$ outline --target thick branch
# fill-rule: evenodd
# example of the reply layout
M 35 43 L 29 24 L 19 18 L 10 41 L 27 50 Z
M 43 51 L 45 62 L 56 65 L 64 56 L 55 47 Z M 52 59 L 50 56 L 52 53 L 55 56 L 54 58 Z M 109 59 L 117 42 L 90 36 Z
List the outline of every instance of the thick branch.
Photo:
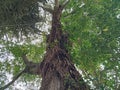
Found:
M 37 63 L 30 62 L 28 66 L 26 66 L 25 73 L 35 75 L 41 75 L 41 64 Z
M 40 75 L 41 73 L 41 63 L 35 63 L 31 61 L 29 61 L 26 55 L 23 55 L 22 57 L 24 62 L 26 66 L 25 71 L 25 73 L 31 74 Z
M 10 82 L 6 85 L 0 88 L 0 90 L 3 90 L 7 88 L 12 84 L 24 73 L 25 69 L 23 70 L 19 73 L 17 73 L 19 74 L 15 76 L 11 82 Z

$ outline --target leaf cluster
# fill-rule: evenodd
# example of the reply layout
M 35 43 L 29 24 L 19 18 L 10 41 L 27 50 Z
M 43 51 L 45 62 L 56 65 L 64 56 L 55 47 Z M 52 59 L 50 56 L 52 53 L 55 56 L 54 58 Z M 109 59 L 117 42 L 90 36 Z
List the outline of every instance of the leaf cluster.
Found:
M 30 1 L 26 0 L 1 0 L 0 5 L 0 31 L 1 35 L 0 33 L 1 36 L 7 34 L 5 33 L 13 32 L 13 34 L 19 36 L 19 32 L 22 32 L 23 34 L 27 34 L 31 32 L 34 33 L 40 32 L 35 26 L 36 23 L 39 22 L 43 22 L 44 20 L 44 19 L 40 14 L 40 12 L 38 2 L 45 3 L 46 3 L 46 0 L 28 0 Z
M 82 0 L 77 0 L 75 1 L 71 1 L 64 12 L 63 13 L 62 21 L 63 27 L 64 30 L 69 33 L 70 36 L 71 46 L 69 46 L 69 51 L 71 54 L 72 59 L 73 61 L 79 68 L 83 73 L 84 76 L 88 79 L 90 79 L 86 82 L 92 82 L 95 87 L 94 89 L 114 89 L 115 85 L 117 85 L 116 87 L 116 89 L 119 85 L 114 78 L 114 77 L 119 78 L 115 73 L 120 73 L 120 71 L 117 69 L 115 72 L 115 67 L 116 67 L 120 68 L 119 61 L 120 56 L 118 54 L 120 53 L 118 49 L 120 48 L 120 43 L 119 45 L 120 39 L 119 40 L 120 34 L 120 25 L 119 27 L 120 21 L 118 17 L 117 19 L 117 17 L 120 7 L 119 8 L 120 1 L 116 0 L 112 1 L 96 0 L 88 0 L 80 1 Z M 108 73 L 112 73 L 109 75 L 111 75 L 109 78 Z M 102 66 L 100 65 L 103 65 L 102 71 L 101 68 Z M 114 71 L 114 76 L 113 74 Z

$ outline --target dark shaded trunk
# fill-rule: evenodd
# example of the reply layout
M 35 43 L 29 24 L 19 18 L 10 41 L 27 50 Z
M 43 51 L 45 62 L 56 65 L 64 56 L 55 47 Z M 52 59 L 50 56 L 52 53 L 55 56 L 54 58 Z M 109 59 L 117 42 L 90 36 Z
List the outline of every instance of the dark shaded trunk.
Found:
M 83 80 L 81 76 L 72 63 L 70 59 L 70 56 L 67 51 L 65 47 L 65 44 L 67 44 L 67 39 L 68 39 L 66 35 L 64 34 L 63 34 L 61 26 L 60 19 L 62 11 L 62 9 L 60 5 L 58 8 L 55 8 L 52 14 L 52 29 L 49 36 L 46 41 L 48 45 L 47 47 L 45 56 L 43 62 L 41 64 L 42 82 L 40 90 L 88 90 L 87 86 Z

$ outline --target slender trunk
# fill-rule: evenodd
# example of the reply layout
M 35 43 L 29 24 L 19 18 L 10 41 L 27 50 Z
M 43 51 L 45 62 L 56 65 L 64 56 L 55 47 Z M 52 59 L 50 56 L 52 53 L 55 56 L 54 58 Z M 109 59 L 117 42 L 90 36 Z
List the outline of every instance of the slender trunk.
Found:
M 41 71 L 42 73 L 42 82 L 40 90 L 88 90 L 87 87 L 87 86 L 84 82 L 81 76 L 74 66 L 70 60 L 70 56 L 65 48 L 65 44 L 67 44 L 67 36 L 63 34 L 61 26 L 60 19 L 62 11 L 62 9 L 60 5 L 59 7 L 55 8 L 52 14 L 52 29 L 49 36 L 46 41 L 48 45 L 47 47 L 45 56 L 43 62 L 41 63 L 42 67 Z

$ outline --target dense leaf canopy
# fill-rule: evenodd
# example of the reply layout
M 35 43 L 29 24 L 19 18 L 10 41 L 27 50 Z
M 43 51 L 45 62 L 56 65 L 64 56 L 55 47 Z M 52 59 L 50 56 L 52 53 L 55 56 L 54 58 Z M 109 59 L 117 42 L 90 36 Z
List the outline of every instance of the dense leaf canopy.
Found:
M 112 1 L 94 0 L 88 0 L 90 1 L 82 2 L 80 0 L 81 6 L 79 4 L 77 7 L 78 2 L 73 2 L 77 5 L 74 5 L 74 8 L 76 12 L 69 16 L 66 16 L 67 19 L 63 19 L 63 22 L 65 22 L 64 28 L 65 30 L 69 30 L 70 34 L 70 38 L 73 43 L 72 42 L 72 47 L 70 51 L 73 59 L 72 59 L 74 63 L 76 63 L 84 73 L 85 74 L 86 74 L 95 86 L 99 86 L 95 89 L 103 89 L 115 88 L 116 90 L 117 85 L 120 83 L 115 83 L 119 81 L 119 79 L 118 81 L 120 70 L 119 72 L 120 63 L 119 54 L 120 54 L 119 50 L 120 46 L 120 18 L 116 17 L 118 16 L 120 12 L 119 10 L 120 6 L 119 7 L 120 1 L 116 0 Z M 70 7 L 67 8 L 71 8 L 71 6 Z M 103 65 L 104 69 L 102 67 Z M 109 72 L 110 74 L 110 75 L 108 74 Z M 72 5 L 73 3 L 70 4 Z
M 39 3 L 37 2 L 46 3 L 46 1 L 45 0 L 41 1 L 43 0 L 28 0 L 30 1 L 26 0 L 1 0 L 0 5 L 0 31 L 1 35 L 4 35 L 9 32 L 15 34 L 13 35 L 19 36 L 19 34 L 20 32 L 25 35 L 25 34 L 32 33 L 36 33 L 40 32 L 39 29 L 36 28 L 35 25 L 37 22 L 44 22 L 44 17 L 42 17 L 41 12 L 41 10 L 39 10 Z
M 120 1 L 118 0 L 70 0 L 69 4 L 68 4 L 64 10 L 62 15 L 61 22 L 63 26 L 63 31 L 68 33 L 69 35 L 69 42 L 70 44 L 66 47 L 71 55 L 71 59 L 79 70 L 81 71 L 83 76 L 87 83 L 91 85 L 91 88 L 102 90 L 119 90 L 120 88 Z M 0 52 L 1 57 L 0 64 L 0 70 L 2 71 L 0 74 L 1 78 L 0 79 L 0 86 L 5 84 L 6 75 L 5 72 L 15 75 L 21 70 L 24 65 L 21 59 L 21 54 L 23 53 L 27 53 L 28 57 L 34 61 L 35 62 L 40 62 L 42 59 L 45 52 L 45 46 L 46 46 L 45 42 L 46 38 L 44 37 L 47 35 L 43 34 L 35 37 L 27 37 L 24 42 L 25 43 L 21 44 L 21 40 L 19 41 L 20 38 L 16 38 L 11 36 L 14 34 L 18 36 L 20 34 L 17 32 L 21 32 L 26 33 L 22 35 L 22 39 L 25 34 L 29 36 L 29 33 L 36 33 L 36 31 L 41 31 L 35 27 L 35 23 L 43 21 L 42 22 L 46 23 L 47 21 L 46 22 L 43 16 L 42 18 L 42 13 L 39 8 L 38 2 L 41 2 L 45 4 L 44 0 L 9 0 L 1 0 L 0 5 L 0 34 L 1 38 L 0 43 L 1 43 Z M 21 80 L 32 81 L 31 77 L 34 78 L 34 76 L 31 76 L 25 75 L 23 79 L 22 77 L 19 81 Z M 13 56 L 15 57 L 11 59 L 7 58 L 3 58 L 3 57 L 7 57 L 6 54 L 8 55 L 8 54 Z M 36 39 L 38 39 L 38 37 L 41 37 L 37 43 L 35 44 L 31 43 Z M 5 36 L 7 35 L 8 37 L 8 41 L 6 42 Z M 14 42 L 14 39 L 18 40 Z M 49 0 L 48 5 L 50 3 Z

